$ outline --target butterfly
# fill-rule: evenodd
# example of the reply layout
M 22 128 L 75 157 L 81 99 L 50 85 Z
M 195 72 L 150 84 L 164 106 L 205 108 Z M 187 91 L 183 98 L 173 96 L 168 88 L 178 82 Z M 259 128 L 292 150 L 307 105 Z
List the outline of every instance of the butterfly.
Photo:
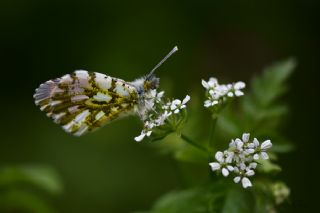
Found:
M 65 131 L 76 136 L 80 136 L 99 128 L 111 121 L 129 114 L 136 114 L 141 115 L 146 110 L 148 110 L 148 105 L 147 94 L 153 90 L 158 88 L 160 79 L 155 76 L 154 71 L 175 52 L 179 49 L 175 46 L 148 74 L 131 82 L 127 82 L 121 79 L 113 77 L 97 72 L 90 72 L 83 70 L 77 70 L 71 74 L 67 74 L 59 78 L 47 81 L 39 86 L 35 91 L 34 97 L 36 106 L 39 106 L 41 111 L 45 112 L 48 117 L 52 118 L 54 122 L 62 126 Z

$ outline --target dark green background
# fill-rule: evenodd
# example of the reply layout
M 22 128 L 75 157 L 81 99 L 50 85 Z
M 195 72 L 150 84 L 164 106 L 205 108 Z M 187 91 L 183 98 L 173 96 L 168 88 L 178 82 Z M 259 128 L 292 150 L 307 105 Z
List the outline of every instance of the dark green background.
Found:
M 284 129 L 287 136 L 296 146 L 296 151 L 280 157 L 280 163 L 283 167 L 282 177 L 292 189 L 292 197 L 284 212 L 299 212 L 313 209 L 316 205 L 316 197 L 312 194 L 317 184 L 318 156 L 319 144 L 316 135 L 319 125 L 316 119 L 317 114 L 318 84 L 316 74 L 319 68 L 319 8 L 315 1 L 306 0 L 302 1 L 277 0 L 261 1 L 226 1 L 222 0 L 176 1 L 53 1 L 34 0 L 22 1 L 14 0 L 0 3 L 1 109 L 0 166 L 9 165 L 34 164 L 49 165 L 56 169 L 61 176 L 64 186 L 63 195 L 48 198 L 59 212 L 124 212 L 149 209 L 153 201 L 164 192 L 179 187 L 173 162 L 148 145 L 135 143 L 132 138 L 139 134 L 141 126 L 137 118 L 129 118 L 118 121 L 92 134 L 79 138 L 75 138 L 67 134 L 51 121 L 34 105 L 32 96 L 35 88 L 41 83 L 80 68 L 104 73 L 128 80 L 132 80 L 146 73 L 176 44 L 181 50 L 157 71 L 161 79 L 161 85 L 170 95 L 181 98 L 195 90 L 201 91 L 200 79 L 215 76 L 225 81 L 248 80 L 268 64 L 293 56 L 298 60 L 298 67 L 290 81 L 291 91 L 283 100 L 290 102 L 291 112 Z

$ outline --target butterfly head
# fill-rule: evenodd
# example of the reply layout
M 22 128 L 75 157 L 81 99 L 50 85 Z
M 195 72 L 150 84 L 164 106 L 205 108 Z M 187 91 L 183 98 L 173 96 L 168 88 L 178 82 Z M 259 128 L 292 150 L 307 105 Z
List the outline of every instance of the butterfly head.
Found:
M 159 67 L 174 53 L 178 50 L 177 46 L 175 46 L 158 64 L 151 70 L 149 74 L 144 77 L 143 86 L 143 88 L 144 92 L 148 92 L 146 91 L 157 89 L 159 85 L 159 78 L 156 77 L 154 73 L 155 70 Z
M 145 77 L 138 79 L 130 83 L 137 88 L 138 93 L 142 98 L 143 96 L 143 94 L 147 93 L 150 91 L 158 88 L 160 79 L 155 76 L 154 71 L 159 67 L 174 53 L 178 50 L 177 46 L 175 46 L 157 65 L 151 70 L 149 74 L 148 73 Z
M 158 78 L 153 74 L 149 75 L 148 74 L 145 78 L 143 87 L 144 91 L 153 90 L 153 89 L 157 89 L 159 85 L 160 79 Z
M 158 88 L 160 79 L 158 78 L 153 74 L 149 75 L 147 75 L 141 78 L 135 80 L 130 84 L 132 85 L 136 88 L 139 96 L 143 96 L 150 91 Z

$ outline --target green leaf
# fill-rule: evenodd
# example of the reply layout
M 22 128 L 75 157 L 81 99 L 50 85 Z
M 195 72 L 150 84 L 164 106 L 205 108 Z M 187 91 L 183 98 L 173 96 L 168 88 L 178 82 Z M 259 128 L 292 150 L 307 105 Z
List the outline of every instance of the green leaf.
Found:
M 225 189 L 222 185 L 216 184 L 215 186 L 197 187 L 186 190 L 171 192 L 165 195 L 158 200 L 155 204 L 153 208 L 149 213 L 183 213 L 187 212 L 202 213 L 218 213 L 221 208 L 221 204 L 225 193 Z
M 248 213 L 253 212 L 253 208 L 255 203 L 254 199 L 252 195 L 248 189 L 244 189 L 239 186 L 235 186 L 228 190 L 228 192 L 221 212 L 224 213 Z
M 286 86 L 285 82 L 293 71 L 296 66 L 296 63 L 294 59 L 288 59 L 288 60 L 281 62 L 276 63 L 269 67 L 265 69 L 262 76 L 254 79 L 252 83 L 252 91 L 254 92 L 254 96 L 257 101 L 259 101 L 259 104 L 263 106 L 267 106 L 274 101 L 286 91 Z
M 43 166 L 37 166 L 31 165 L 29 166 L 8 166 L 0 170 L 0 188 L 10 187 L 16 185 L 21 184 L 30 185 L 41 189 L 48 193 L 55 194 L 59 194 L 62 190 L 62 185 L 59 177 L 57 173 L 51 168 Z
M 243 122 L 247 128 L 253 131 L 259 129 L 267 128 L 271 128 L 275 129 L 281 123 L 279 122 L 283 120 L 283 116 L 287 114 L 288 109 L 286 105 L 279 103 L 279 98 L 283 95 L 287 88 L 286 81 L 292 72 L 296 65 L 295 61 L 292 58 L 283 62 L 279 62 L 265 69 L 262 75 L 258 76 L 254 78 L 251 84 L 251 93 L 246 94 L 241 100 L 241 106 Z
M 262 159 L 258 160 L 258 163 L 261 164 L 258 168 L 259 172 L 264 173 L 274 173 L 272 174 L 279 173 L 281 171 L 281 167 L 278 165 L 273 163 L 269 160 L 260 160 Z
M 255 204 L 255 199 L 251 190 L 244 189 L 239 185 L 234 184 L 229 180 L 227 181 L 211 183 L 210 184 L 185 190 L 168 193 L 157 201 L 154 206 L 150 213 L 183 213 L 187 212 L 200 213 L 250 213 L 255 211 L 253 211 Z
M 10 190 L 8 191 L 0 194 L 0 212 L 10 212 L 31 213 L 51 213 L 55 212 L 50 205 L 46 204 L 48 203 L 44 199 L 39 196 L 29 192 L 20 190 Z
M 265 213 L 276 212 L 274 200 L 274 196 L 272 192 L 272 185 L 273 185 L 271 181 L 267 179 L 261 178 L 263 179 L 259 179 L 254 182 L 254 186 L 253 190 L 255 198 L 255 212 L 261 213 Z

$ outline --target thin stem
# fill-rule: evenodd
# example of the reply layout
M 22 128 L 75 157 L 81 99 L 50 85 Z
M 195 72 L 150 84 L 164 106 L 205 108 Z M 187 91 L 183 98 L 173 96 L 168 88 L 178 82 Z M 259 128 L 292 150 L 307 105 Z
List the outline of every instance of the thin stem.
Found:
M 213 144 L 214 140 L 213 139 L 216 126 L 218 117 L 217 115 L 213 115 L 212 118 L 210 131 L 209 136 L 209 145 L 211 148 L 214 147 L 214 142 Z
M 188 137 L 186 135 L 182 134 L 181 133 L 181 138 L 186 142 L 199 150 L 203 151 L 204 152 L 209 153 L 208 149 L 196 143 Z

